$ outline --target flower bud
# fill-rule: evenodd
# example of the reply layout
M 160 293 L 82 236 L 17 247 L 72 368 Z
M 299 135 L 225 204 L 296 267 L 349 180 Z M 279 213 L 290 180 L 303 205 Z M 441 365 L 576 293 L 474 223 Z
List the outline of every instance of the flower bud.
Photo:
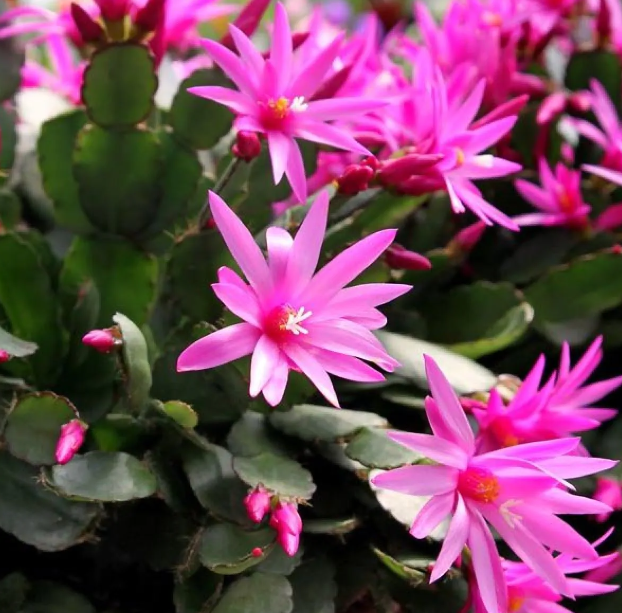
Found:
M 240 12 L 233 24 L 236 27 L 249 37 L 252 37 L 270 3 L 270 0 L 250 0 Z M 221 39 L 220 43 L 224 46 L 230 48 L 234 47 L 233 39 L 230 32 Z
M 11 359 L 11 356 L 8 352 L 4 350 L 0 350 L 0 364 L 7 362 Z
M 592 93 L 586 90 L 579 90 L 581 91 L 572 92 L 568 97 L 568 108 L 573 111 L 581 113 L 586 113 L 592 108 Z
M 148 0 L 146 4 L 140 9 L 136 13 L 132 20 L 135 28 L 136 28 L 143 32 L 153 32 L 163 23 L 166 0 Z
M 392 244 L 387 250 L 384 257 L 387 265 L 392 269 L 405 270 L 428 270 L 432 268 L 431 262 L 425 257 L 415 252 L 409 250 L 398 244 Z
M 373 178 L 375 174 L 374 170 L 367 165 L 363 164 L 352 164 L 346 167 L 342 175 L 336 179 L 337 188 L 340 194 L 349 195 L 355 195 L 369 188 L 369 183 Z
M 261 151 L 261 143 L 257 133 L 246 131 L 239 131 L 236 136 L 236 141 L 232 147 L 232 151 L 233 155 L 247 162 L 249 162 L 260 155 Z
M 565 92 L 554 92 L 545 98 L 542 102 L 538 110 L 536 117 L 536 123 L 539 125 L 549 124 L 550 123 L 565 110 L 567 98 Z
M 596 488 L 592 498 L 611 507 L 612 511 L 599 514 L 594 518 L 601 523 L 606 521 L 614 510 L 618 510 L 622 509 L 622 483 L 614 479 L 603 477 L 596 477 Z
M 479 221 L 463 229 L 457 233 L 448 245 L 447 249 L 450 253 L 461 256 L 469 253 L 477 244 L 481 238 L 487 226 L 483 221 Z
M 58 464 L 66 464 L 73 458 L 84 442 L 86 432 L 88 428 L 87 424 L 78 419 L 74 419 L 61 427 L 60 436 L 56 447 L 55 456 Z
M 244 499 L 244 505 L 246 509 L 248 517 L 255 523 L 260 523 L 263 519 L 270 509 L 272 496 L 260 486 L 250 492 Z
M 104 330 L 93 330 L 84 335 L 82 341 L 84 344 L 92 347 L 101 353 L 109 353 L 122 342 L 115 337 L 110 329 Z
M 273 512 L 270 521 L 270 526 L 277 531 L 277 541 L 281 546 L 288 556 L 294 556 L 298 549 L 302 527 L 302 521 L 298 513 L 296 504 L 290 503 L 279 502 Z
M 601 48 L 606 47 L 611 38 L 612 30 L 612 20 L 611 9 L 609 5 L 609 0 L 600 0 L 600 4 L 596 21 L 596 29 L 598 37 L 598 43 Z
M 73 22 L 79 34 L 82 43 L 95 43 L 103 40 L 105 37 L 104 31 L 100 24 L 96 21 L 79 5 L 72 2 L 70 6 L 70 11 Z

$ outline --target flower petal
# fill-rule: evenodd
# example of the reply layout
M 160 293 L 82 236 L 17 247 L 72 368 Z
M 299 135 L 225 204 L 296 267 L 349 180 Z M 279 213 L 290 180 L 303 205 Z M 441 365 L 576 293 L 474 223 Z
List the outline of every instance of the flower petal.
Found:
M 253 352 L 251 363 L 249 393 L 251 397 L 256 397 L 263 389 L 270 379 L 272 374 L 277 366 L 280 358 L 280 352 L 278 346 L 268 336 L 263 335 L 258 341 Z
M 450 523 L 449 529 L 443 543 L 441 550 L 435 563 L 430 578 L 430 583 L 434 582 L 445 574 L 454 563 L 461 553 L 469 536 L 470 518 L 463 500 L 461 496 L 458 495 L 453 517 Z
M 281 354 L 277 363 L 274 368 L 271 376 L 268 382 L 263 388 L 262 392 L 267 403 L 271 406 L 276 406 L 281 402 L 287 385 L 289 370 L 286 359 Z
M 291 77 L 293 52 L 291 31 L 286 11 L 282 3 L 278 2 L 275 7 L 274 16 L 274 26 L 272 36 L 272 43 L 270 55 L 270 59 L 277 70 L 278 83 L 277 87 L 279 91 L 283 91 L 289 82 Z
M 216 283 L 211 286 L 216 295 L 231 312 L 256 327 L 261 328 L 261 311 L 253 292 L 248 288 L 243 289 L 236 285 L 224 283 Z
M 456 489 L 459 471 L 449 467 L 437 465 L 410 465 L 387 471 L 376 476 L 371 480 L 374 486 L 414 496 L 434 496 L 451 492 Z
M 427 537 L 451 512 L 454 504 L 455 493 L 453 491 L 448 493 L 431 497 L 421 509 L 417 515 L 410 529 L 410 534 L 414 537 L 420 539 Z
M 214 101 L 227 107 L 236 113 L 245 115 L 254 113 L 256 109 L 256 105 L 246 96 L 242 93 L 226 87 L 218 86 L 199 86 L 189 88 L 187 91 L 192 94 Z
M 278 185 L 285 173 L 288 162 L 290 147 L 294 144 L 291 139 L 280 132 L 272 132 L 267 133 L 268 144 L 272 167 L 274 184 Z
M 434 461 L 444 465 L 462 470 L 466 468 L 468 460 L 466 453 L 459 447 L 453 443 L 439 437 L 425 434 L 414 433 L 392 430 L 387 432 L 388 437 L 399 444 L 415 451 Z
M 256 86 L 252 80 L 248 70 L 241 61 L 238 56 L 222 45 L 210 39 L 202 39 L 201 44 L 209 56 L 238 87 L 240 91 L 253 99 L 258 99 L 258 91 Z

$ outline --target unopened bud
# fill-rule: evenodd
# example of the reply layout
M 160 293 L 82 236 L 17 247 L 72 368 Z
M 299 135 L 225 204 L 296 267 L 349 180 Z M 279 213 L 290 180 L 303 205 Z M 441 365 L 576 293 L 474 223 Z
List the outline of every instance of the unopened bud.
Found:
M 574 164 L 574 151 L 573 146 L 566 142 L 563 142 L 560 149 L 561 158 L 563 159 L 565 163 L 571 166 Z
M 577 112 L 584 113 L 588 112 L 591 108 L 592 104 L 592 95 L 589 91 L 583 90 L 573 92 L 569 95 L 568 100 L 568 106 L 570 110 Z
M 600 0 L 600 4 L 596 21 L 596 28 L 598 39 L 598 46 L 602 48 L 608 45 L 611 38 L 612 30 L 612 19 L 611 10 L 609 4 L 609 0 Z
M 464 255 L 469 253 L 477 244 L 480 240 L 487 226 L 483 221 L 479 221 L 463 229 L 457 233 L 447 247 L 448 251 L 456 255 Z
M 246 509 L 248 517 L 255 523 L 260 523 L 263 519 L 270 509 L 272 496 L 260 486 L 259 486 L 248 494 L 244 499 L 244 505 Z
M 550 124 L 554 119 L 563 113 L 566 107 L 567 98 L 565 92 L 554 92 L 545 98 L 542 102 L 538 110 L 536 117 L 536 121 L 538 125 Z
M 129 14 L 130 6 L 129 0 L 94 0 L 99 7 L 102 18 L 107 21 L 119 21 L 125 18 Z
M 71 460 L 83 444 L 88 427 L 87 424 L 78 419 L 74 419 L 61 427 L 60 434 L 55 453 L 56 460 L 58 464 L 66 464 Z
M 70 11 L 73 22 L 79 34 L 82 43 L 95 43 L 103 40 L 105 36 L 102 26 L 98 23 L 79 5 L 75 3 L 71 3 L 70 7 Z
M 153 32 L 163 23 L 166 0 L 149 0 L 142 8 L 138 10 L 133 18 L 134 27 L 144 32 Z
M 346 167 L 341 176 L 336 179 L 337 188 L 340 194 L 349 195 L 355 195 L 369 188 L 369 183 L 375 175 L 375 171 L 367 165 L 363 164 L 353 164 Z
M 302 527 L 302 521 L 294 503 L 289 503 L 279 502 L 272 514 L 269 525 L 277 531 L 277 541 L 281 546 L 287 555 L 294 556 L 298 549 Z
M 261 548 L 260 547 L 256 547 L 252 549 L 251 554 L 254 557 L 261 557 L 263 554 L 263 552 Z
M 121 344 L 120 339 L 116 338 L 110 329 L 102 330 L 96 330 L 89 331 L 83 338 L 82 341 L 84 344 L 92 347 L 101 353 L 109 353 L 116 347 Z
M 386 263 L 390 268 L 400 270 L 428 270 L 432 268 L 431 262 L 425 257 L 415 252 L 409 250 L 398 244 L 393 244 L 386 250 L 384 257 Z
M 421 173 L 426 173 L 432 167 L 442 160 L 444 156 L 440 154 L 423 154 L 409 153 L 404 156 L 383 161 L 380 165 L 377 177 L 381 184 L 388 186 L 396 186 Z
M 11 355 L 6 351 L 4 350 L 0 350 L 0 364 L 3 363 L 7 362 L 11 359 Z
M 259 156 L 261 152 L 261 143 L 257 133 L 246 131 L 239 131 L 236 136 L 236 140 L 232 148 L 233 155 L 247 162 L 249 162 Z

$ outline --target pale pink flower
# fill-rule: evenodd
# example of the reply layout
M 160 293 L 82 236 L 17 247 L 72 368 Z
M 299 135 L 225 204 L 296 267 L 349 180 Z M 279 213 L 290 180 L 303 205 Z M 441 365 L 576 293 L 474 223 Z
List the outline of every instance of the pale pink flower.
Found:
M 328 195 L 325 191 L 318 195 L 294 239 L 282 228 L 270 227 L 266 234 L 268 257 L 267 263 L 249 231 L 219 196 L 210 192 L 209 199 L 213 218 L 229 249 L 248 280 L 248 285 L 231 269 L 223 267 L 219 270 L 219 282 L 213 285 L 215 293 L 230 310 L 244 321 L 213 333 L 195 342 L 179 356 L 177 371 L 200 370 L 217 366 L 252 353 L 249 390 L 252 397 L 262 393 L 269 404 L 276 406 L 282 399 L 290 369 L 299 370 L 308 377 L 329 402 L 338 407 L 338 401 L 328 373 L 354 381 L 375 382 L 383 380 L 383 375 L 363 362 L 367 360 L 390 372 L 397 365 L 370 331 L 385 326 L 386 318 L 376 307 L 406 293 L 411 286 L 379 283 L 344 288 L 380 256 L 394 240 L 396 230 L 383 230 L 368 236 L 344 251 L 315 274 L 328 216 Z
M 264 58 L 246 35 L 231 24 L 230 31 L 238 51 L 239 57 L 217 42 L 209 40 L 202 41 L 205 50 L 212 59 L 236 85 L 239 91 L 219 86 L 190 87 L 191 93 L 213 100 L 230 108 L 237 116 L 235 129 L 261 133 L 267 137 L 275 185 L 286 175 L 299 202 L 304 202 L 308 196 L 302 156 L 296 138 L 307 140 L 362 154 L 370 153 L 344 129 L 340 129 L 325 122 L 368 112 L 385 105 L 386 101 L 360 98 L 339 98 L 314 100 L 313 96 L 322 84 L 327 72 L 337 56 L 343 37 L 339 36 L 319 54 L 313 56 L 304 64 L 298 56 L 304 57 L 304 46 L 314 43 L 310 37 L 295 53 L 292 46 L 292 36 L 285 9 L 281 3 L 276 4 L 271 50 L 268 59 Z
M 78 419 L 74 419 L 61 427 L 60 436 L 56 446 L 55 457 L 58 464 L 66 464 L 73 458 L 84 442 L 86 434 L 88 428 L 87 424 Z
M 609 507 L 596 501 L 568 493 L 565 479 L 594 473 L 616 465 L 613 461 L 565 455 L 577 448 L 578 438 L 520 445 L 484 454 L 477 454 L 474 434 L 455 393 L 434 361 L 426 356 L 426 370 L 432 397 L 426 398 L 426 409 L 433 435 L 389 431 L 391 439 L 426 456 L 435 463 L 406 466 L 380 474 L 373 479 L 374 485 L 414 496 L 432 496 L 414 520 L 410 533 L 417 538 L 424 538 L 449 515 L 452 519 L 440 553 L 429 580 L 435 581 L 446 573 L 467 544 L 471 552 L 473 569 L 485 608 L 490 613 L 508 611 L 508 601 L 500 558 L 486 522 L 490 523 L 518 556 L 559 594 L 573 595 L 572 587 L 547 548 L 575 557 L 593 560 L 599 557 L 592 545 L 559 518 L 557 514 L 590 514 L 602 512 Z
M 596 488 L 593 495 L 594 499 L 602 502 L 610 506 L 613 511 L 622 510 L 622 483 L 616 479 L 605 477 L 597 477 L 596 482 Z M 604 522 L 610 517 L 611 513 L 607 512 L 599 515 L 595 518 L 599 522 Z
M 295 503 L 289 503 L 280 501 L 272 513 L 270 520 L 270 526 L 277 531 L 277 540 L 287 555 L 291 557 L 295 555 L 299 547 L 300 535 L 302 531 L 302 522 Z

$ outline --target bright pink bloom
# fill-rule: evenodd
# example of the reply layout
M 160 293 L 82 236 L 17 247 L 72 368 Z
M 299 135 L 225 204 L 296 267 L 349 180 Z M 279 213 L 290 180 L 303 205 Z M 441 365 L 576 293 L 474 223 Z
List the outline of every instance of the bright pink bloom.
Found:
M 272 496 L 263 488 L 260 486 L 250 492 L 244 499 L 244 504 L 248 515 L 251 520 L 256 523 L 260 523 L 271 508 L 271 502 Z
M 608 563 L 601 567 L 590 571 L 585 575 L 585 580 L 599 583 L 603 583 L 619 575 L 622 571 L 622 555 L 619 551 L 615 551 Z
M 610 506 L 613 511 L 622 510 L 622 483 L 618 480 L 606 477 L 597 477 L 596 483 L 596 487 L 593 498 Z M 610 517 L 611 513 L 607 513 L 599 514 L 596 518 L 597 521 L 604 522 Z
M 303 55 L 305 45 L 314 44 L 310 37 L 294 54 L 291 32 L 284 7 L 277 2 L 270 55 L 266 60 L 246 35 L 231 24 L 230 31 L 240 56 L 237 56 L 222 45 L 210 40 L 202 40 L 206 52 L 235 84 L 240 91 L 218 86 L 193 87 L 189 92 L 215 101 L 228 107 L 237 115 L 236 129 L 261 133 L 267 137 L 275 185 L 286 175 L 299 202 L 305 202 L 307 197 L 306 180 L 302 156 L 296 138 L 307 140 L 362 154 L 370 153 L 344 129 L 333 126 L 325 122 L 368 112 L 385 105 L 385 101 L 360 98 L 339 98 L 314 100 L 313 96 L 322 84 L 326 74 L 339 52 L 343 36 L 338 37 L 320 54 L 302 65 L 297 55 Z
M 433 435 L 389 431 L 391 439 L 426 456 L 438 464 L 410 465 L 382 473 L 373 479 L 374 485 L 414 496 L 432 496 L 414 520 L 410 533 L 417 538 L 424 538 L 450 514 L 452 518 L 448 532 L 430 578 L 434 582 L 446 573 L 467 544 L 471 551 L 473 568 L 485 608 L 490 613 L 508 612 L 508 601 L 500 558 L 486 522 L 490 523 L 520 558 L 559 594 L 572 595 L 573 589 L 547 548 L 576 557 L 593 560 L 599 556 L 591 545 L 556 515 L 565 513 L 588 514 L 603 512 L 608 506 L 593 500 L 568 493 L 565 478 L 591 474 L 615 465 L 613 461 L 565 455 L 575 450 L 579 439 L 567 439 L 522 445 L 483 454 L 476 453 L 474 434 L 455 393 L 435 362 L 426 355 L 426 370 L 432 397 L 426 398 L 426 409 Z
M 120 344 L 120 340 L 115 337 L 109 329 L 104 330 L 93 330 L 84 335 L 82 342 L 86 345 L 92 347 L 101 353 L 110 353 L 114 348 Z
M 383 380 L 383 375 L 363 362 L 367 360 L 390 372 L 397 365 L 370 331 L 385 326 L 386 318 L 376 307 L 406 293 L 411 286 L 394 284 L 372 284 L 344 288 L 381 255 L 393 241 L 396 230 L 385 230 L 372 234 L 344 251 L 314 275 L 326 227 L 329 201 L 326 191 L 318 195 L 294 239 L 282 228 L 270 227 L 266 234 L 268 257 L 267 263 L 249 231 L 219 196 L 210 191 L 209 198 L 213 218 L 227 245 L 248 280 L 248 285 L 231 269 L 223 267 L 219 270 L 219 282 L 213 285 L 215 293 L 230 310 L 244 321 L 213 333 L 193 343 L 178 358 L 177 371 L 201 370 L 215 367 L 252 353 L 249 391 L 252 398 L 261 393 L 272 407 L 281 402 L 290 369 L 299 370 L 308 377 L 329 402 L 338 407 L 338 401 L 328 373 L 354 381 L 375 382 Z
M 294 556 L 299 549 L 300 534 L 302 531 L 302 521 L 297 510 L 297 505 L 293 503 L 279 502 L 272 513 L 270 520 L 270 526 L 277 531 L 277 540 L 288 556 Z
M 78 419 L 74 419 L 61 427 L 60 436 L 57 445 L 55 453 L 56 460 L 58 464 L 66 464 L 71 460 L 83 444 L 88 427 L 87 424 Z

